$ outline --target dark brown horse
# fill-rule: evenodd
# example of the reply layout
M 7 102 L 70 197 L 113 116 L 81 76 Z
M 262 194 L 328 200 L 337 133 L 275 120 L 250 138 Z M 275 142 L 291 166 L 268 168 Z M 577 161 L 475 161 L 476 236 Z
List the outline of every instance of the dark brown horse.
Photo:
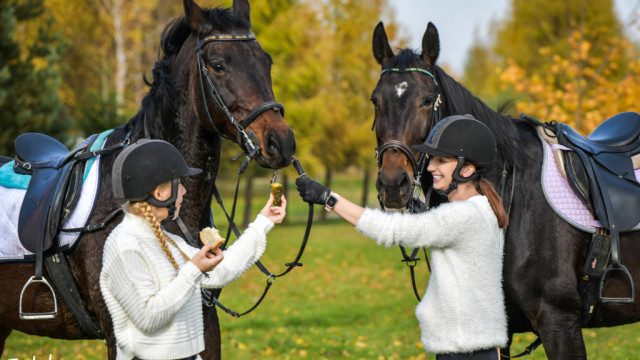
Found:
M 510 223 L 506 231 L 504 262 L 504 284 L 510 340 L 514 333 L 531 331 L 539 335 L 549 359 L 587 359 L 582 333 L 582 301 L 579 291 L 579 275 L 585 263 L 591 235 L 576 229 L 556 215 L 545 199 L 540 182 L 543 150 L 534 128 L 528 121 L 510 118 L 492 110 L 436 65 L 440 47 L 438 32 L 430 22 L 423 37 L 421 54 L 405 48 L 395 55 L 389 45 L 384 26 L 380 23 L 373 33 L 373 54 L 383 70 L 371 99 L 375 108 L 375 123 L 378 146 L 380 163 L 377 185 L 384 206 L 392 208 L 404 208 L 411 197 L 411 188 L 416 170 L 412 165 L 411 156 L 417 158 L 419 154 L 410 150 L 412 145 L 424 142 L 438 114 L 441 118 L 457 114 L 471 114 L 489 126 L 497 136 L 500 166 L 489 177 L 499 190 L 502 170 L 506 170 L 505 201 L 510 211 Z M 598 304 L 587 327 L 608 327 L 640 321 L 640 303 L 630 304 Z M 623 261 L 635 280 L 640 280 L 640 263 L 633 260 L 640 255 L 640 232 L 627 232 L 620 237 Z M 629 282 L 612 278 L 605 288 L 612 293 L 629 295 Z M 427 173 L 422 184 L 424 191 L 430 187 L 431 180 Z M 640 286 L 635 286 L 637 299 Z M 513 196 L 508 195 L 513 185 Z M 514 167 L 517 171 L 514 180 Z
M 282 106 L 274 101 L 270 71 L 273 61 L 250 33 L 249 5 L 247 0 L 234 0 L 232 9 L 203 10 L 192 0 L 184 0 L 185 15 L 175 20 L 166 27 L 161 40 L 161 54 L 153 69 L 153 78 L 149 92 L 142 101 L 141 111 L 127 123 L 118 128 L 108 137 L 107 145 L 120 143 L 128 135 L 132 142 L 146 135 L 171 142 L 182 152 L 190 166 L 204 169 L 203 175 L 186 178 L 187 192 L 180 215 L 191 234 L 197 234 L 197 229 L 210 225 L 210 204 L 212 189 L 218 171 L 221 137 L 228 138 L 252 154 L 260 166 L 271 168 L 279 168 L 290 165 L 295 148 L 295 140 L 292 131 L 284 121 Z M 5 340 L 14 329 L 25 333 L 63 339 L 81 339 L 89 337 L 80 327 L 58 294 L 59 316 L 50 320 L 20 320 L 18 311 L 20 290 L 28 278 L 34 274 L 34 263 L 0 263 L 1 284 L 0 291 L 0 354 L 4 348 Z M 86 307 L 101 325 L 109 351 L 109 358 L 115 358 L 115 342 L 110 318 L 99 288 L 99 280 L 104 242 L 111 229 L 120 221 L 119 217 L 104 230 L 86 234 L 72 252 L 66 257 Z M 117 152 L 101 156 L 101 186 L 91 223 L 98 223 L 121 205 L 114 199 L 111 188 L 111 168 Z M 206 359 L 220 359 L 220 336 L 218 319 L 215 308 L 204 307 L 206 349 L 201 356 Z M 38 289 L 25 303 L 38 309 L 53 309 L 52 297 L 45 289 Z M 181 234 L 174 224 L 168 230 Z

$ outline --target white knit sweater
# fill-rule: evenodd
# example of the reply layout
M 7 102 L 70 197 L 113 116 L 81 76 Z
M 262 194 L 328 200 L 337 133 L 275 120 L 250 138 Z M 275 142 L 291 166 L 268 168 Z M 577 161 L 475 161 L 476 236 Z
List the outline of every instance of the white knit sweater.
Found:
M 144 359 L 179 359 L 197 354 L 205 349 L 203 317 L 200 288 L 220 288 L 236 279 L 258 260 L 266 248 L 266 234 L 273 228 L 274 223 L 260 214 L 237 241 L 224 252 L 224 259 L 205 277 L 193 263 L 185 261 L 177 249 L 167 244 L 180 269 L 177 273 L 161 248 L 152 228 L 144 218 L 127 213 L 122 221 L 108 236 L 104 249 L 100 283 L 101 291 L 112 319 L 117 345 L 117 359 L 131 359 L 135 356 Z M 190 258 L 200 249 L 190 246 L 179 236 L 167 233 Z
M 486 197 L 479 195 L 466 200 L 443 204 L 433 210 L 420 214 L 384 213 L 378 210 L 366 209 L 356 226 L 357 230 L 384 246 L 399 245 L 411 247 L 431 247 L 431 278 L 425 294 L 415 311 L 421 327 L 421 340 L 426 351 L 435 354 L 457 353 L 505 346 L 507 342 L 507 323 L 502 286 L 503 232 L 498 226 L 496 218 Z

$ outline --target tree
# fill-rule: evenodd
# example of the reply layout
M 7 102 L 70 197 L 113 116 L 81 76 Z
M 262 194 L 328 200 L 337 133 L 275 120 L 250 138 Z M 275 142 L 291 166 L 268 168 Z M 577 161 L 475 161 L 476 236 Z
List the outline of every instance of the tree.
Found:
M 42 132 L 57 138 L 68 146 L 72 145 L 73 140 L 68 132 L 71 125 L 70 119 L 67 115 L 58 94 L 61 78 L 60 60 L 66 45 L 59 34 L 52 31 L 52 18 L 45 16 L 43 0 L 19 0 L 14 1 L 2 0 L 0 4 L 0 122 L 3 126 L 3 130 L 0 134 L 0 150 L 3 155 L 14 155 L 13 143 L 16 137 L 24 132 Z
M 551 80 L 547 76 L 558 57 L 568 59 L 572 56 L 574 41 L 578 40 L 584 44 L 594 44 L 588 55 L 594 59 L 605 59 L 616 62 L 615 66 L 610 68 L 610 77 L 620 80 L 624 75 L 627 61 L 624 57 L 610 57 L 610 49 L 604 44 L 609 44 L 611 39 L 622 38 L 621 25 L 614 13 L 612 0 L 595 1 L 591 0 L 571 0 L 560 2 L 550 2 L 542 0 L 513 0 L 509 17 L 504 22 L 494 22 L 492 26 L 496 31 L 487 39 L 481 39 L 470 51 L 465 69 L 464 83 L 469 89 L 492 105 L 501 104 L 517 95 L 511 87 L 499 85 L 501 74 L 507 67 L 514 66 L 525 70 L 527 74 Z M 563 91 L 561 86 L 554 86 L 555 90 Z M 585 63 L 576 64 L 580 66 L 589 66 Z

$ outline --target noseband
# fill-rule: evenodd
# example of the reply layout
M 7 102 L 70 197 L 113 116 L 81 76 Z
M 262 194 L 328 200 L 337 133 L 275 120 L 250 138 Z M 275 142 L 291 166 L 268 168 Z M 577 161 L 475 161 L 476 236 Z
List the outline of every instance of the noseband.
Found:
M 399 140 L 391 139 L 378 148 L 376 148 L 376 159 L 379 170 L 382 166 L 384 151 L 391 149 L 401 151 L 409 160 L 414 173 L 412 188 L 412 197 L 418 199 L 421 191 L 421 177 L 426 165 L 427 156 L 421 152 L 417 160 L 412 150 L 403 142 Z M 389 68 L 381 70 L 381 76 L 388 71 L 393 72 L 419 72 L 430 76 L 436 85 L 436 99 L 434 103 L 427 135 L 431 130 L 441 119 L 440 106 L 442 104 L 441 95 L 437 81 L 434 75 L 430 72 L 424 69 L 418 68 L 407 68 L 403 70 L 396 68 Z M 381 199 L 379 199 L 382 207 L 384 208 Z M 375 127 L 375 121 L 372 129 Z
M 226 137 L 215 125 L 209 112 L 207 104 L 203 78 L 206 80 L 209 95 L 214 101 L 216 105 L 226 118 L 236 128 L 236 138 L 237 142 L 243 149 L 247 156 L 246 164 L 259 153 L 260 149 L 255 133 L 251 131 L 247 134 L 246 130 L 252 122 L 263 113 L 269 110 L 280 112 L 284 117 L 284 107 L 280 102 L 274 101 L 269 101 L 264 103 L 252 110 L 246 118 L 239 123 L 234 118 L 224 100 L 216 88 L 206 66 L 202 55 L 201 50 L 205 45 L 211 42 L 234 41 L 255 41 L 257 37 L 252 33 L 245 34 L 218 34 L 208 36 L 202 39 L 198 38 L 196 45 L 196 49 L 200 86 L 203 99 L 208 120 L 212 128 L 221 136 Z

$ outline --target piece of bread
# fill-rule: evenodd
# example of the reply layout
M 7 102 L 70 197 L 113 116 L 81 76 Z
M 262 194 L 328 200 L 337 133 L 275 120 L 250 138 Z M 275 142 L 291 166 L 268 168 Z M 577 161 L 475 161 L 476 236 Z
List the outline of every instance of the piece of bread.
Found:
M 211 247 L 211 251 L 221 246 L 225 242 L 224 238 L 220 236 L 219 232 L 216 228 L 208 227 L 200 230 L 200 238 L 203 244 L 209 244 Z

